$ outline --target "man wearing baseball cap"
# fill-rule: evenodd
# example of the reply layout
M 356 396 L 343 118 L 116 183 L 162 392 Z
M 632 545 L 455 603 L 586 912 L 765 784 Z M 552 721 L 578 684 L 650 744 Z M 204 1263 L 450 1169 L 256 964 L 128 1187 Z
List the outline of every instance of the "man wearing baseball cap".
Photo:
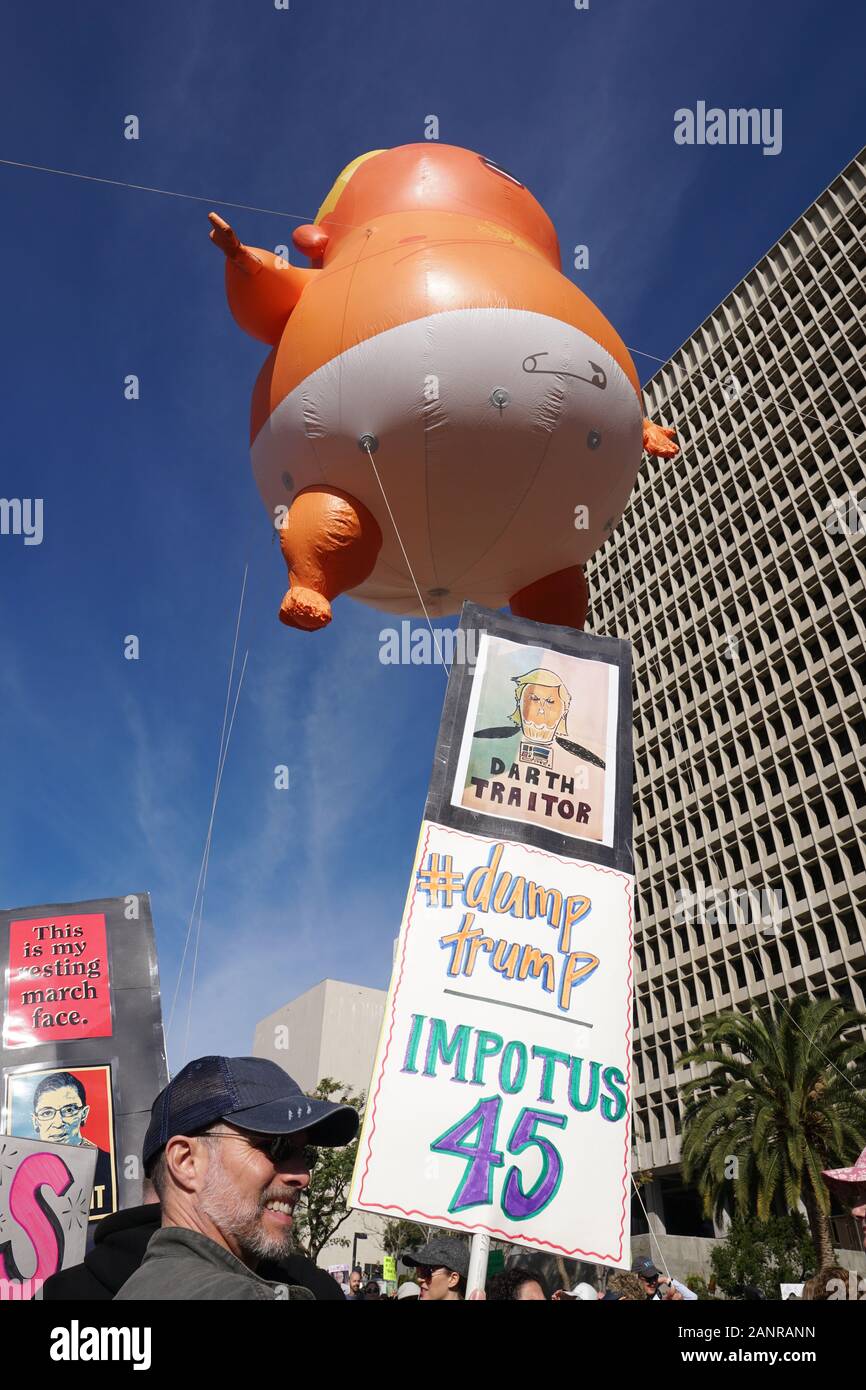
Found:
M 469 1249 L 462 1240 L 443 1237 L 436 1237 L 418 1249 L 407 1252 L 402 1256 L 403 1263 L 415 1271 L 420 1290 L 420 1301 L 457 1301 L 465 1299 L 469 1266 Z
M 695 1301 L 698 1295 L 677 1280 L 668 1276 L 664 1277 L 650 1258 L 645 1256 L 636 1258 L 633 1263 L 631 1272 L 638 1277 L 649 1300 L 664 1301 Z
M 143 1148 L 144 1166 L 162 1204 L 161 1226 L 149 1242 L 143 1262 L 115 1296 L 119 1300 L 260 1300 L 311 1299 L 309 1290 L 264 1279 L 255 1270 L 260 1259 L 278 1260 L 290 1251 L 294 1208 L 309 1182 L 316 1157 L 315 1144 L 328 1147 L 348 1144 L 358 1133 L 358 1116 L 353 1107 L 306 1096 L 296 1082 L 276 1064 L 264 1059 L 208 1056 L 189 1063 L 155 1099 Z
M 846 1205 L 859 1226 L 862 1245 L 866 1254 L 866 1147 L 851 1168 L 824 1170 L 822 1174 L 830 1191 Z

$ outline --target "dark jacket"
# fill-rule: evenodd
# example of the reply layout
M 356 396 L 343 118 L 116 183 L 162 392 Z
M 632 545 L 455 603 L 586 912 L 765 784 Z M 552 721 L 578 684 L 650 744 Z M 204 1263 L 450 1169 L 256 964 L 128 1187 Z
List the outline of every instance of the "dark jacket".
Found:
M 115 1301 L 272 1301 L 297 1300 L 314 1301 L 310 1291 L 297 1285 L 266 1280 L 223 1246 L 195 1230 L 177 1226 L 163 1226 L 152 1236 L 140 1266 L 115 1296 Z
M 158 1203 L 123 1210 L 97 1223 L 93 1246 L 81 1264 L 59 1272 L 47 1280 L 42 1291 L 42 1299 L 50 1301 L 110 1301 L 142 1263 L 149 1240 L 160 1226 L 161 1209 Z M 317 1301 L 345 1301 L 340 1284 L 303 1255 L 293 1254 L 278 1263 L 262 1262 L 258 1272 L 268 1280 L 299 1285 L 310 1290 Z

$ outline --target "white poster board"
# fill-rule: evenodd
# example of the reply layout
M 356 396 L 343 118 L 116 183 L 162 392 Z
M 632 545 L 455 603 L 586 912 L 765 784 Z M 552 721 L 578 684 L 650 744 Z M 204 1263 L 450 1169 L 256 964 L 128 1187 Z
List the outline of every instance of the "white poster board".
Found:
M 552 853 L 534 846 L 423 821 L 406 905 L 352 1184 L 350 1204 L 364 1210 L 496 1237 L 552 1253 L 618 1266 L 629 1264 L 633 876 L 620 870 Z
M 97 1157 L 96 1147 L 46 1143 L 42 1140 L 0 1135 L 0 1301 L 25 1301 L 36 1296 L 47 1278 L 61 1270 L 80 1263 L 84 1258 L 92 1187 Z

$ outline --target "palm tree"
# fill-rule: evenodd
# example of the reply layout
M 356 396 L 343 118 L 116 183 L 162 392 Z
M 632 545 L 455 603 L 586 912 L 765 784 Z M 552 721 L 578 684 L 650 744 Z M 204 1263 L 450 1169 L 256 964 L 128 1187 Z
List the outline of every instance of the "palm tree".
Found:
M 866 1043 L 864 1037 L 866 1017 L 831 1000 L 801 997 L 778 1009 L 764 1008 L 749 1016 L 730 1011 L 706 1022 L 700 1042 L 681 1058 L 682 1063 L 710 1068 L 708 1075 L 692 1078 L 682 1088 L 684 1102 L 683 1165 L 685 1180 L 697 1182 L 706 1215 L 720 1215 L 732 1185 L 737 1213 L 766 1220 L 773 1211 L 795 1211 L 800 1201 L 805 1206 L 819 1269 L 834 1262 L 829 1220 L 830 1198 L 820 1170 L 845 1164 L 862 1148 L 866 1127 Z

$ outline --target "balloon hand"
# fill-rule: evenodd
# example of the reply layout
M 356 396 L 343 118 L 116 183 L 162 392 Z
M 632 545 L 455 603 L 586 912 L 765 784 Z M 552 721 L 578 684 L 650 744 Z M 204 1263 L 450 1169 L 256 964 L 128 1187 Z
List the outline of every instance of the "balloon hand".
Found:
M 241 243 L 231 226 L 214 212 L 210 212 L 208 217 L 211 224 L 210 238 L 238 268 L 249 273 L 255 273 L 262 265 L 260 259 Z
M 674 429 L 655 424 L 647 419 L 643 420 L 643 449 L 648 453 L 654 456 L 669 459 L 675 457 L 679 452 L 679 446 L 676 442 L 676 433 Z

